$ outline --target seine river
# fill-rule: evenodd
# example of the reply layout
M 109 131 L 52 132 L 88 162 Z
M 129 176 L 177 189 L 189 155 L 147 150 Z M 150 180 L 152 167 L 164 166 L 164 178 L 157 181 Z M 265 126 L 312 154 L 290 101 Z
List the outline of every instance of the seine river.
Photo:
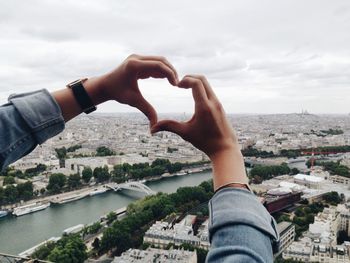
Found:
M 51 206 L 45 210 L 19 217 L 10 217 L 0 218 L 0 253 L 17 254 L 53 236 L 61 236 L 63 230 L 67 228 L 81 223 L 85 224 L 100 220 L 100 216 L 106 214 L 110 211 L 127 206 L 130 203 L 144 196 L 136 192 L 124 191 L 119 193 L 110 192 L 69 203 L 59 206 Z M 184 186 L 195 186 L 206 180 L 211 179 L 211 172 L 204 172 L 177 177 L 167 178 L 152 182 L 146 184 L 153 190 L 157 192 L 161 191 L 169 193 L 175 192 L 177 188 Z

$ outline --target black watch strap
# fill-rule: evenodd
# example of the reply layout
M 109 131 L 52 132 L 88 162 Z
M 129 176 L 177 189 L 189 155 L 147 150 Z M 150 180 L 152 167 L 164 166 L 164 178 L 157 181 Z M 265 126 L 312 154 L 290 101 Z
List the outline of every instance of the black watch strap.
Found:
M 80 79 L 68 84 L 67 87 L 72 89 L 73 93 L 75 98 L 84 113 L 88 114 L 96 110 L 97 109 L 95 105 L 93 103 L 91 99 L 85 89 L 82 83 L 88 79 Z

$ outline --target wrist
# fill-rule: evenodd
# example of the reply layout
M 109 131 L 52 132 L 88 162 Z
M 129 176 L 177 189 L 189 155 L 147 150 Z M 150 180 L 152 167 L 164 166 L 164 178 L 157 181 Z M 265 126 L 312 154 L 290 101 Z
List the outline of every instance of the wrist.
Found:
M 243 156 L 237 146 L 232 148 L 221 151 L 210 157 L 212 163 L 213 169 L 213 174 L 214 190 L 215 190 L 222 186 L 231 182 L 238 182 L 243 184 L 247 184 L 248 180 L 245 169 Z
M 95 106 L 104 102 L 108 100 L 108 98 L 105 90 L 105 86 L 103 83 L 103 76 L 101 77 L 96 77 L 87 79 L 83 84 L 85 89 L 92 101 Z
M 238 149 L 238 145 L 233 144 L 224 148 L 209 155 L 209 157 L 211 161 L 213 164 L 214 166 L 214 163 L 222 162 L 222 160 L 235 156 L 237 157 L 235 158 L 243 158 L 242 154 L 239 148 Z

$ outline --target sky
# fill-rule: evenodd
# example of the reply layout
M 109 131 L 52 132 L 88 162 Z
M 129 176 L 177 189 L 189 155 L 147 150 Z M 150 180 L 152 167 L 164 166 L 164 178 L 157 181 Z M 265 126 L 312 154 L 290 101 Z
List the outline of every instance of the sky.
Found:
M 203 0 L 194 1 L 176 0 L 133 1 L 119 0 L 45 0 L 0 0 L 0 104 L 6 103 L 8 95 L 45 88 L 52 91 L 62 88 L 68 83 L 79 78 L 98 76 L 115 68 L 130 54 L 165 56 L 174 66 L 181 77 L 187 74 L 201 74 L 205 75 L 228 113 L 294 113 L 306 110 L 312 113 L 350 113 L 350 0 L 329 1 L 319 0 L 229 0 L 211 1 Z M 193 99 L 190 91 L 173 87 L 164 80 L 147 79 L 139 82 L 142 93 L 160 113 L 193 111 Z M 123 112 L 136 111 L 131 107 L 114 102 L 108 102 L 98 107 L 98 112 Z

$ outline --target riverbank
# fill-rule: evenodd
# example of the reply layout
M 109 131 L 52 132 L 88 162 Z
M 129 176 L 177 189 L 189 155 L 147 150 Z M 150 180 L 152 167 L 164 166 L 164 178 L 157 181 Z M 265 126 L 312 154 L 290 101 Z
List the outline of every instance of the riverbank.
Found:
M 99 221 L 101 216 L 127 206 L 138 199 L 144 197 L 144 194 L 128 191 L 112 192 L 100 195 L 94 196 L 94 198 L 86 198 L 63 205 L 51 206 L 45 210 L 20 217 L 10 217 L 0 218 L 0 252 L 11 254 L 17 254 L 44 241 L 56 236 L 61 236 L 64 229 L 80 224 L 89 224 L 93 222 Z M 207 172 L 195 173 L 184 176 L 174 176 L 170 178 L 162 178 L 156 181 L 145 182 L 145 184 L 155 192 L 173 193 L 180 187 L 187 186 L 196 186 L 203 181 L 208 180 L 212 178 L 211 172 Z
M 108 188 L 109 183 L 102 184 L 88 185 L 82 187 L 82 188 L 58 194 L 39 197 L 24 202 L 3 206 L 0 208 L 9 212 L 12 212 L 16 207 L 38 203 L 46 203 L 48 202 L 56 204 L 62 204 L 67 203 L 71 201 L 75 201 L 92 195 L 97 191 L 102 191 L 104 190 L 109 191 L 112 189 Z M 164 178 L 170 178 L 178 176 L 182 176 L 190 174 L 195 173 L 211 170 L 210 164 L 206 164 L 199 166 L 195 166 L 191 168 L 187 168 L 175 173 L 169 174 L 169 173 L 158 176 L 154 176 L 140 181 L 141 183 L 148 182 L 156 181 L 160 180 Z

